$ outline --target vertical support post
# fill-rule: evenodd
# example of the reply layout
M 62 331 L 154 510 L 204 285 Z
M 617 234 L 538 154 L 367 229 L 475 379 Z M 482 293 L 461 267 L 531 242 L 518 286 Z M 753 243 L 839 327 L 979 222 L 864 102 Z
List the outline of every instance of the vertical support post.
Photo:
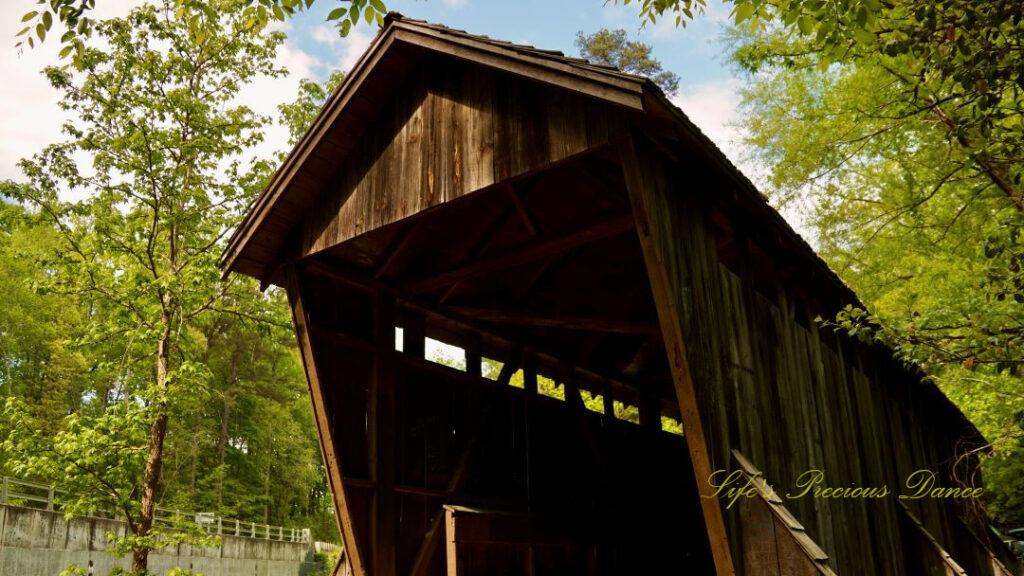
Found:
M 455 512 L 450 508 L 446 507 L 444 510 L 445 518 L 445 530 L 446 552 L 447 576 L 458 576 L 459 572 L 457 548 L 457 544 L 455 540 L 455 520 L 454 516 Z
M 614 396 L 612 386 L 610 382 L 606 380 L 603 382 L 602 393 L 604 415 L 609 418 L 614 419 L 615 417 L 614 402 Z
M 223 535 L 223 518 L 218 516 L 217 521 L 217 534 L 219 535 Z
M 671 215 L 651 203 L 673 195 L 685 194 L 684 190 L 672 189 L 666 163 L 658 161 L 660 152 L 645 142 L 639 133 L 632 133 L 618 143 L 618 152 L 656 308 L 678 400 L 685 438 L 701 500 L 701 506 L 716 572 L 720 576 L 733 576 L 735 571 L 721 507 L 709 482 L 712 466 L 697 400 L 695 386 L 688 362 L 677 297 L 668 275 L 668 269 L 677 264 L 669 260 L 678 257 L 669 248 L 680 241 L 674 235 L 678 233 Z M 661 220 L 652 222 L 652 214 L 657 214 Z
M 643 394 L 639 400 L 638 410 L 639 422 L 641 426 L 654 430 L 661 430 L 660 411 L 659 407 L 656 402 L 649 395 Z
M 270 526 L 268 523 L 265 527 L 266 530 L 265 535 L 265 539 L 268 540 L 270 539 Z
M 390 356 L 394 351 L 394 333 L 396 322 L 396 302 L 392 295 L 378 290 L 374 295 L 374 319 L 373 331 L 374 363 L 368 395 L 368 417 L 370 478 L 374 488 L 371 517 L 371 545 L 373 576 L 395 576 L 397 526 L 396 521 L 395 476 L 395 403 L 396 367 Z
M 537 380 L 536 359 L 531 350 L 525 350 L 523 356 L 523 362 L 524 388 L 527 393 L 533 395 L 537 393 Z
M 403 353 L 416 358 L 424 358 L 425 354 L 425 318 L 423 314 L 417 311 L 406 309 L 403 313 Z
M 9 477 L 4 476 L 2 480 L 2 488 L 0 488 L 0 503 L 5 505 L 8 503 L 9 483 Z
M 234 535 L 236 536 L 240 536 L 240 521 L 236 519 L 235 522 L 235 531 Z
M 480 338 L 478 334 L 474 333 L 470 333 L 466 335 L 465 351 L 466 361 L 466 370 L 467 374 L 478 377 L 482 376 L 482 358 L 480 348 Z
M 337 517 L 339 529 L 353 576 L 366 576 L 367 572 L 363 549 L 357 540 L 350 510 L 341 467 L 335 447 L 333 430 L 327 418 L 320 378 L 314 353 L 306 302 L 303 296 L 300 272 L 294 267 L 286 268 L 287 290 L 301 356 L 313 405 L 313 410 L 329 485 Z M 253 524 L 251 533 L 255 538 L 255 528 Z M 391 336 L 393 345 L 394 333 L 392 328 Z
M 575 370 L 573 366 L 566 364 L 563 366 L 566 375 L 564 385 L 565 395 L 565 399 L 568 404 L 574 408 L 580 409 L 584 409 L 584 403 L 578 386 L 576 380 Z
M 48 487 L 47 506 L 47 511 L 53 511 L 54 489 L 52 485 Z

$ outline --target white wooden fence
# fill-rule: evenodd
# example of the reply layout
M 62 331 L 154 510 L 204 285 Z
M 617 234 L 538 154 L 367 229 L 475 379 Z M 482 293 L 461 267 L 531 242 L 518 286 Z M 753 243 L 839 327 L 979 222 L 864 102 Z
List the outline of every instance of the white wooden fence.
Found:
M 174 525 L 186 521 L 193 522 L 211 534 L 224 535 L 288 542 L 311 543 L 310 529 L 291 528 L 225 518 L 209 513 L 200 513 L 156 507 L 154 521 L 166 525 Z M 58 496 L 66 492 L 52 486 L 4 476 L 0 478 L 0 504 L 58 511 L 61 507 Z

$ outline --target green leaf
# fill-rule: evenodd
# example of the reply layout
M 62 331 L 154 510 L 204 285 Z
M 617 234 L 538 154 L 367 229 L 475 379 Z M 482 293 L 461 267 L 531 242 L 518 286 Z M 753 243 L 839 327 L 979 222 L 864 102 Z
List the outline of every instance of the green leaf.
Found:
M 42 23 L 48 31 L 52 25 L 53 16 L 51 12 L 47 11 L 42 14 Z
M 814 30 L 814 24 L 812 20 L 809 16 L 805 15 L 800 15 L 797 20 L 797 25 L 801 33 L 801 34 L 808 35 Z
M 368 8 L 364 12 L 364 18 L 367 24 L 369 24 L 373 23 L 373 20 L 374 14 L 373 10 Z
M 869 31 L 862 28 L 858 28 L 854 30 L 854 35 L 857 40 L 863 44 L 872 44 L 876 41 L 876 36 Z
M 336 8 L 329 13 L 326 19 L 330 21 L 341 19 L 340 18 L 344 17 L 347 12 L 347 8 L 343 7 L 338 7 L 340 8 Z
M 36 26 L 36 33 L 38 36 L 40 41 L 44 41 L 46 33 L 46 27 L 41 23 Z
M 352 24 L 349 19 L 345 19 L 340 22 L 340 33 L 342 37 L 347 37 L 351 29 Z
M 735 23 L 739 24 L 753 15 L 755 11 L 755 6 L 749 1 L 738 4 L 734 10 Z
M 867 9 L 862 5 L 857 11 L 856 16 L 856 21 L 858 26 L 862 29 L 866 26 L 868 19 L 868 13 Z
M 68 45 L 61 49 L 60 53 L 59 54 L 59 59 L 63 59 L 67 57 L 74 50 L 74 46 Z
M 27 22 L 31 20 L 37 16 L 39 12 L 35 11 L 32 11 L 25 14 L 22 19 L 21 22 Z
M 380 0 L 370 0 L 371 6 L 378 12 L 382 13 L 382 14 L 387 12 L 387 9 L 384 3 Z

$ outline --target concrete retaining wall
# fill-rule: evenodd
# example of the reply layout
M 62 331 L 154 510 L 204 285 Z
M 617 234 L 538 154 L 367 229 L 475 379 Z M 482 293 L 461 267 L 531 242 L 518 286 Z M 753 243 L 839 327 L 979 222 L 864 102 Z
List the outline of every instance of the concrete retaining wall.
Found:
M 119 559 L 105 553 L 108 543 L 106 533 L 125 535 L 128 526 L 120 521 L 96 518 L 80 518 L 65 520 L 62 513 L 0 505 L 0 576 L 57 576 L 72 563 L 85 567 L 92 560 L 94 576 L 106 576 L 116 566 L 128 569 L 131 558 Z M 173 568 L 191 569 L 209 576 L 306 576 L 312 569 L 312 549 L 309 544 L 227 536 L 222 536 L 223 545 L 218 548 L 194 548 L 185 544 L 151 553 L 149 563 L 152 574 L 163 575 Z

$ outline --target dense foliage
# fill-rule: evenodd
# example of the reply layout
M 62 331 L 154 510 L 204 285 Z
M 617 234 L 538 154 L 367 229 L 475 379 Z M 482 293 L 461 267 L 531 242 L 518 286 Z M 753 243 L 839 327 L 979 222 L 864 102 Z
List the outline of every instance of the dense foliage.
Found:
M 261 140 L 266 119 L 236 101 L 241 87 L 257 78 L 282 74 L 272 63 L 282 37 L 249 25 L 242 0 L 204 2 L 195 19 L 179 19 L 171 4 L 134 9 L 127 17 L 92 23 L 92 40 L 75 44 L 67 65 L 45 70 L 71 120 L 63 127 L 68 138 L 21 162 L 26 184 L 4 184 L 3 194 L 28 208 L 3 205 L 2 218 L 0 277 L 11 298 L 0 318 L 0 353 L 4 361 L 2 435 L 5 472 L 58 484 L 68 492 L 62 503 L 66 514 L 114 513 L 128 523 L 131 534 L 117 541 L 116 552 L 132 555 L 132 573 L 146 572 L 149 551 L 192 535 L 154 525 L 154 506 L 211 511 L 230 517 L 286 524 L 314 524 L 320 537 L 333 540 L 331 516 L 302 375 L 293 347 L 289 319 L 280 292 L 260 293 L 254 283 L 240 277 L 222 279 L 216 264 L 225 236 L 270 174 L 270 164 L 245 157 L 245 151 Z
M 966 91 L 921 72 L 922 61 L 903 54 L 867 53 L 836 63 L 799 36 L 780 30 L 757 32 L 737 32 L 735 59 L 751 76 L 744 94 L 744 122 L 753 152 L 769 170 L 767 190 L 777 202 L 801 210 L 827 262 L 858 292 L 868 308 L 842 310 L 825 323 L 864 338 L 880 338 L 892 345 L 909 361 L 919 362 L 985 434 L 995 449 L 984 465 L 991 515 L 1007 523 L 1024 523 L 1024 369 L 1024 305 L 1022 216 L 1019 192 L 1020 165 L 1009 160 L 1021 142 L 1021 124 L 1001 114 L 1021 107 L 1021 91 L 1004 86 L 997 104 L 987 107 Z

